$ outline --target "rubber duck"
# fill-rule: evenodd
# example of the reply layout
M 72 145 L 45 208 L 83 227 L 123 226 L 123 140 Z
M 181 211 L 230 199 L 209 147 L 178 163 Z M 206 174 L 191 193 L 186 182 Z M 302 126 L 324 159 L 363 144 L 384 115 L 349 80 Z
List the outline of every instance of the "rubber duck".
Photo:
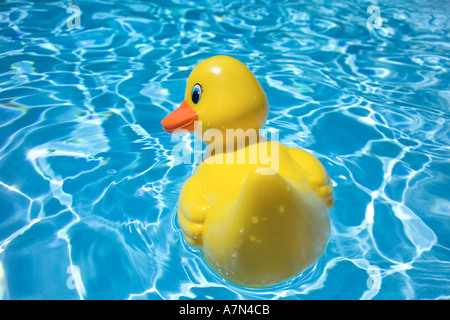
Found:
M 289 147 L 279 142 L 264 139 L 259 133 L 269 114 L 269 105 L 265 92 L 251 71 L 237 59 L 227 56 L 214 56 L 199 63 L 188 77 L 184 100 L 179 108 L 162 120 L 163 129 L 172 134 L 180 130 L 191 131 L 208 146 L 214 142 L 216 146 L 196 168 L 193 174 L 184 184 L 179 195 L 178 210 L 178 221 L 185 239 L 191 245 L 198 248 L 209 265 L 226 280 L 243 287 L 262 288 L 275 285 L 299 275 L 314 264 L 324 252 L 330 235 L 330 222 L 329 211 L 334 201 L 331 181 L 323 165 L 311 154 L 303 150 Z M 271 150 L 271 162 L 261 155 Z M 249 133 L 256 132 L 256 140 Z

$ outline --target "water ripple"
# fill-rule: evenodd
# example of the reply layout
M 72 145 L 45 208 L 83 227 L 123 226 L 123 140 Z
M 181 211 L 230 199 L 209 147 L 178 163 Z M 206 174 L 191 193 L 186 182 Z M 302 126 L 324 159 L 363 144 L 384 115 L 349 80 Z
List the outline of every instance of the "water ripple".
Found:
M 80 1 L 80 29 L 68 30 L 66 1 L 6 1 L 0 3 L 0 210 L 0 299 L 9 299 L 343 299 L 445 299 L 449 297 L 450 202 L 448 197 L 450 142 L 450 108 L 449 3 L 440 1 L 377 1 L 382 21 L 380 28 L 367 28 L 369 1 L 248 1 L 149 2 L 145 1 Z M 184 242 L 174 213 L 181 186 L 196 166 L 195 160 L 191 165 L 176 165 L 171 153 L 175 142 L 160 127 L 160 120 L 183 100 L 186 79 L 197 62 L 216 54 L 229 54 L 243 61 L 255 73 L 267 93 L 272 110 L 265 127 L 279 129 L 281 142 L 311 151 L 321 160 L 333 180 L 336 202 L 331 212 L 332 232 L 329 247 L 315 266 L 293 279 L 266 290 L 247 289 L 229 284 L 212 271 L 198 252 Z

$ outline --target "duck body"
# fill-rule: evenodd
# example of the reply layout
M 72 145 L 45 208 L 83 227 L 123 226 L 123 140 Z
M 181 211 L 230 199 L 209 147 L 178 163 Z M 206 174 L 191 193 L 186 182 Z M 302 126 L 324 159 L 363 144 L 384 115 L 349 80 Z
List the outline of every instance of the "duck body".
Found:
M 267 287 L 294 277 L 315 263 L 327 246 L 330 230 L 329 208 L 333 207 L 333 190 L 328 174 L 320 161 L 304 150 L 288 147 L 278 142 L 264 139 L 258 135 L 256 141 L 245 143 L 240 147 L 226 148 L 232 141 L 224 139 L 224 148 L 213 153 L 199 165 L 183 186 L 179 195 L 178 220 L 186 241 L 199 249 L 210 266 L 228 281 L 247 287 Z M 202 117 L 202 108 L 196 106 L 196 93 L 190 90 L 202 79 L 195 79 L 189 83 L 193 74 L 197 77 L 195 68 L 190 77 L 185 102 L 189 110 L 176 115 L 176 121 L 170 118 L 162 122 L 165 130 L 171 132 L 175 127 L 193 130 L 191 120 L 202 120 L 207 128 L 195 134 L 203 139 L 211 128 L 223 133 L 233 120 L 226 119 L 226 108 L 220 108 L 220 103 L 212 104 L 220 109 L 213 121 Z M 256 90 L 247 93 L 258 98 L 248 99 L 245 103 L 260 101 L 250 108 L 259 114 L 245 122 L 240 119 L 238 128 L 258 130 L 264 124 L 268 111 L 268 104 L 264 93 L 255 79 L 257 86 L 253 82 L 251 71 L 248 76 Z M 233 58 L 220 56 L 208 59 L 211 64 L 223 69 L 229 63 L 243 73 L 249 69 Z M 252 114 L 251 110 L 232 110 L 230 114 Z M 226 85 L 219 93 L 228 106 Z M 272 161 L 268 161 L 261 155 L 266 154 L 269 149 Z M 209 88 L 204 88 L 203 97 L 210 93 Z M 238 81 L 233 81 L 233 87 L 239 87 Z M 225 128 L 221 123 L 220 117 L 224 117 Z

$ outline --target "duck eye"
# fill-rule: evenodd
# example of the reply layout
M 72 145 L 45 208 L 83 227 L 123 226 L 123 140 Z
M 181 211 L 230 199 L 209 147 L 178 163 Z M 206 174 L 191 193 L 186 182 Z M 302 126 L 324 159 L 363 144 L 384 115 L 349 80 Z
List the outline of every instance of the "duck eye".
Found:
M 201 87 L 199 83 L 195 84 L 192 90 L 191 97 L 194 104 L 197 104 L 199 101 L 201 97 L 202 92 L 202 88 Z

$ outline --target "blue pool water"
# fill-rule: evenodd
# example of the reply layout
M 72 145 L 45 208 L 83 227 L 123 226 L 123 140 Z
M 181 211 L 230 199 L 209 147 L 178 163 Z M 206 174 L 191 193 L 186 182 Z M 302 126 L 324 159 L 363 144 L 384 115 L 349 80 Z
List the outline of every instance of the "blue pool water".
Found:
M 450 87 L 449 1 L 380 0 L 376 1 L 177 1 L 43 1 L 9 0 L 0 2 L 0 299 L 448 299 L 450 295 Z M 197 163 L 175 165 L 171 152 L 176 143 L 161 129 L 160 121 L 183 100 L 186 79 L 193 67 L 203 59 L 224 53 L 242 61 L 253 71 L 267 93 L 271 108 L 266 128 L 278 129 L 280 142 L 309 150 L 321 160 L 333 180 L 336 201 L 330 213 L 332 225 L 331 236 L 326 252 L 314 266 L 291 281 L 263 290 L 252 290 L 231 285 L 214 273 L 196 250 L 184 243 L 175 215 L 179 190 Z M 78 21 L 68 7 L 76 4 L 82 13 Z

